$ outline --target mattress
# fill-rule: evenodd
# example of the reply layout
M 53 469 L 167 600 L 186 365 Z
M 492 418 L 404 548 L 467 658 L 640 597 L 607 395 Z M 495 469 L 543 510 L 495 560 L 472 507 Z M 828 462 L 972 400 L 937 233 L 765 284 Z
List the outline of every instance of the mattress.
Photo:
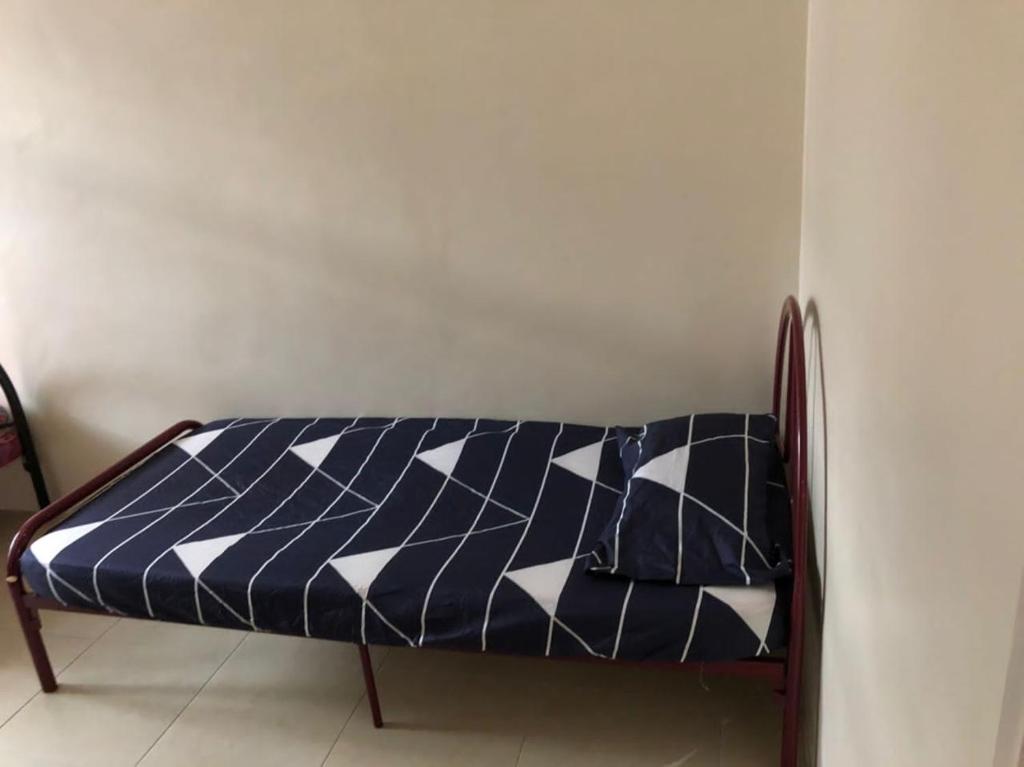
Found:
M 612 513 L 624 481 L 613 429 L 547 422 L 417 418 L 249 419 L 214 421 L 167 446 L 87 502 L 31 546 L 21 561 L 31 590 L 64 603 L 123 615 L 360 642 L 559 656 L 593 656 L 634 660 L 711 661 L 752 658 L 784 646 L 786 629 L 783 585 L 716 587 L 640 582 L 586 572 L 586 558 Z

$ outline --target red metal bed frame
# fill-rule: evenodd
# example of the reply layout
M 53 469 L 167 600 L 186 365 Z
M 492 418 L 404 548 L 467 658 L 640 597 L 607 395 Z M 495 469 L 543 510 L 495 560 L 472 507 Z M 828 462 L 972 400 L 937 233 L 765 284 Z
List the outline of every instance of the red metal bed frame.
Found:
M 784 700 L 784 712 L 781 755 L 781 767 L 797 767 L 805 603 L 807 586 L 808 515 L 806 382 L 802 316 L 796 299 L 790 295 L 784 302 L 778 330 L 773 387 L 772 411 L 780 422 L 780 445 L 790 486 L 794 553 L 788 648 L 785 656 L 726 662 L 666 662 L 632 661 L 589 658 L 557 658 L 553 659 L 680 669 L 769 679 L 778 684 L 777 690 Z M 178 436 L 202 425 L 195 421 L 181 421 L 167 429 L 86 483 L 42 509 L 22 525 L 11 542 L 7 563 L 6 582 L 43 691 L 49 693 L 58 688 L 41 634 L 40 610 L 57 610 L 96 614 L 107 614 L 101 611 L 65 606 L 56 601 L 26 592 L 21 575 L 20 559 L 34 537 L 43 528 L 103 489 Z M 366 690 L 375 728 L 383 725 L 373 670 L 367 644 L 358 644 Z

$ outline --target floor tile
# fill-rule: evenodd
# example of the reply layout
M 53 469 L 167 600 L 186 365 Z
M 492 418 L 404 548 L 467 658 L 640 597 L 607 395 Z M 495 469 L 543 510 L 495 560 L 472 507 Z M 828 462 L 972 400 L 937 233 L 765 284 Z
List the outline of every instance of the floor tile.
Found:
M 36 696 L 0 730 L 0 762 L 51 767 L 100 765 L 107 767 L 135 764 L 239 643 L 243 635 L 238 632 L 122 619 L 59 675 L 60 690 L 54 694 Z
M 120 620 L 117 616 L 96 615 L 48 610 L 43 610 L 40 614 L 43 629 L 44 637 L 48 638 L 55 635 L 91 639 L 96 639 L 104 633 Z
M 0 724 L 6 721 L 21 707 L 40 691 L 40 686 L 20 629 L 15 626 L 0 628 Z M 58 673 L 88 647 L 92 640 L 77 637 L 53 636 L 47 638 L 46 643 L 53 670 Z
M 515 765 L 522 743 L 522 727 L 530 715 L 524 708 L 516 673 L 516 660 L 467 654 L 414 651 L 393 648 L 377 674 L 385 725 L 381 730 L 373 728 L 367 700 L 363 700 L 342 733 L 324 767 L 340 767 L 351 765 L 408 765 L 419 767 L 434 765 Z
M 723 767 L 775 767 L 778 763 L 778 757 L 781 746 L 782 709 L 781 702 L 774 701 L 757 709 L 749 707 L 738 710 L 736 714 L 724 720 L 720 731 L 721 754 Z
M 358 653 L 353 645 L 303 638 L 250 634 L 141 762 L 144 767 L 171 767 L 175 765 L 203 765 L 243 764 L 249 767 L 286 765 L 319 767 L 364 692 Z
M 405 765 L 416 767 L 483 765 L 498 767 L 515 765 L 522 745 L 522 735 L 500 732 L 497 728 L 479 729 L 472 726 L 439 725 L 431 716 L 418 722 L 408 719 L 387 724 L 380 730 L 373 728 L 368 705 L 364 699 L 339 738 L 324 767 Z M 440 701 L 432 707 L 435 714 L 449 707 Z
M 597 664 L 552 664 L 537 683 L 536 706 L 543 714 L 537 724 L 528 731 L 519 764 L 525 767 L 546 767 L 550 765 L 587 765 L 593 767 L 625 765 L 686 765 L 690 767 L 718 767 L 720 709 L 692 675 L 685 672 L 624 667 L 610 667 Z
M 777 764 L 782 709 L 768 684 L 754 680 L 708 677 L 679 671 L 396 648 L 372 648 L 385 722 L 383 730 L 373 729 L 355 647 L 346 644 L 133 620 L 64 621 L 43 613 L 47 642 L 62 688 L 54 695 L 37 695 L 38 685 L 17 626 L 0 626 L 0 722 L 0 763 L 52 767 L 133 765 L 142 757 L 144 767 L 195 764 L 240 765 L 328 765 L 518 765 L 648 765 L 699 767 L 754 767 Z

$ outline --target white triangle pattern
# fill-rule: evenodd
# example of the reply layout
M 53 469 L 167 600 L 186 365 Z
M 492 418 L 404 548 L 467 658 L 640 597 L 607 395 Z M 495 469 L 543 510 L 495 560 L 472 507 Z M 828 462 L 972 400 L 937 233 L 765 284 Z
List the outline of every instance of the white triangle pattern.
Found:
M 506 576 L 530 596 L 552 617 L 555 613 L 560 596 L 571 573 L 574 561 L 573 557 L 507 572 Z
M 219 429 L 190 435 L 180 439 L 173 443 L 186 452 L 195 457 L 225 431 L 225 429 Z
M 763 644 L 765 642 L 774 612 L 777 595 L 774 583 L 764 585 L 752 586 L 704 586 L 704 592 L 729 606 L 748 626 Z
M 553 459 L 554 464 L 592 482 L 597 480 L 604 442 L 597 442 L 574 450 Z
M 466 442 L 466 437 L 458 440 L 418 453 L 417 458 L 441 473 L 450 476 L 453 472 L 458 462 Z
M 339 439 L 341 434 L 334 435 L 322 438 L 306 443 L 294 446 L 290 449 L 292 453 L 314 468 L 319 468 Z
M 30 550 L 35 557 L 43 566 L 48 568 L 53 559 L 65 548 L 101 525 L 103 521 L 54 530 L 36 541 L 30 546 Z
M 401 548 L 400 546 L 337 558 L 329 561 L 338 573 L 363 599 L 367 598 L 370 587 L 379 574 Z
M 646 479 L 667 487 L 678 493 L 682 493 L 685 487 L 690 448 L 688 444 L 667 453 L 657 456 L 641 466 L 634 472 L 633 477 Z
M 175 553 L 193 576 L 197 579 L 203 571 L 232 545 L 242 538 L 245 534 L 235 534 L 181 544 L 172 548 Z

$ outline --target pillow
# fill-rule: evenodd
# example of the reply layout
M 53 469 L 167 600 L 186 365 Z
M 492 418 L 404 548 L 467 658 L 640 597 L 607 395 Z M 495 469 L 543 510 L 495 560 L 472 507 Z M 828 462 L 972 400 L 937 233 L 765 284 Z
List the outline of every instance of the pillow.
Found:
M 690 585 L 748 585 L 768 582 L 790 574 L 789 507 L 781 458 L 776 447 L 776 421 L 772 415 L 710 414 L 676 418 L 647 424 L 639 431 L 619 427 L 616 431 L 627 485 L 590 558 L 590 570 L 626 576 L 638 580 L 666 581 Z

